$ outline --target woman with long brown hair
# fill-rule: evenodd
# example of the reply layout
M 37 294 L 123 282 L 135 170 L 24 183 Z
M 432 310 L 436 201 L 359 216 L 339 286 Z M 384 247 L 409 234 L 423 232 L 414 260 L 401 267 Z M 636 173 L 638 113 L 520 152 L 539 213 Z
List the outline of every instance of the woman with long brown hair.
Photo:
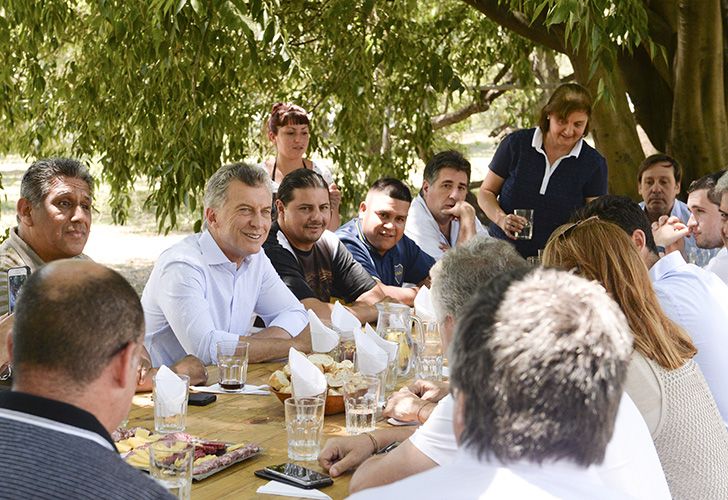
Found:
M 651 432 L 673 498 L 728 498 L 728 433 L 704 378 L 693 358 L 697 351 L 688 335 L 665 315 L 654 292 L 645 265 L 630 238 L 617 225 L 592 217 L 579 222 L 561 226 L 555 230 L 544 249 L 543 264 L 547 266 L 573 270 L 582 276 L 600 282 L 623 310 L 634 336 L 634 352 L 627 376 L 626 391 L 640 410 Z

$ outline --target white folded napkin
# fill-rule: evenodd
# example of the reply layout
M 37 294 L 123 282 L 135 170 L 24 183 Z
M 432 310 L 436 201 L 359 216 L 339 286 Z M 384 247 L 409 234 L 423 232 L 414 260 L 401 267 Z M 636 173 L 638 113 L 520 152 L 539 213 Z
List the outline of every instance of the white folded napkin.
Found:
M 246 383 L 242 392 L 232 393 L 233 394 L 262 395 L 266 395 L 270 394 L 268 385 L 262 385 L 258 386 L 249 384 Z M 229 392 L 223 391 L 220 387 L 218 382 L 209 386 L 191 386 L 190 389 L 196 392 L 219 394 L 232 394 Z
M 155 399 L 154 403 L 158 410 L 160 416 L 167 417 L 179 414 L 183 404 L 187 397 L 188 390 L 186 381 L 182 379 L 170 369 L 166 366 L 162 365 L 155 376 Z
M 336 331 L 333 330 L 324 325 L 313 310 L 309 309 L 308 314 L 310 325 L 311 339 L 313 352 L 323 353 L 327 353 L 336 348 L 339 342 L 339 336 Z
M 307 498 L 323 500 L 331 500 L 331 497 L 317 489 L 307 489 L 301 488 L 275 481 L 269 481 L 268 483 L 258 488 L 256 492 L 260 494 L 264 494 L 286 496 L 302 498 Z
M 419 290 L 414 300 L 414 304 L 415 314 L 423 321 L 437 321 L 432 303 L 430 289 L 426 286 L 422 286 Z
M 365 334 L 370 335 L 378 346 L 387 353 L 388 362 L 391 363 L 397 359 L 399 344 L 395 342 L 389 341 L 379 336 L 373 328 L 369 324 L 365 324 Z
M 360 321 L 340 303 L 336 302 L 333 307 L 333 310 L 331 314 L 331 321 L 333 326 L 339 330 L 344 331 L 353 331 L 357 328 L 361 327 Z
M 302 398 L 318 396 L 326 392 L 327 386 L 327 382 L 323 373 L 303 354 L 291 347 L 289 351 L 289 363 L 291 371 L 292 391 L 296 398 Z
M 366 375 L 378 375 L 387 368 L 388 362 L 388 353 L 380 347 L 372 336 L 364 333 L 360 329 L 356 329 L 354 335 L 355 336 L 356 350 L 357 370 Z

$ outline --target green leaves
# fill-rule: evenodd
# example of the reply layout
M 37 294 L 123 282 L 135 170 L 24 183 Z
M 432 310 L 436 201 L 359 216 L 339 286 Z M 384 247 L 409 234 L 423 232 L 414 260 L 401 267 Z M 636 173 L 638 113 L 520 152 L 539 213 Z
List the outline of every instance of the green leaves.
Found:
M 505 62 L 510 62 L 513 81 L 525 85 L 534 85 L 531 61 L 533 46 L 522 38 L 513 36 L 461 1 L 385 0 L 108 0 L 75 3 L 62 0 L 48 0 L 39 8 L 30 8 L 27 2 L 9 0 L 0 12 L 0 47 L 7 61 L 0 69 L 0 149 L 35 156 L 62 154 L 98 159 L 103 167 L 102 177 L 111 185 L 111 204 L 115 220 L 123 222 L 132 203 L 134 186 L 139 180 L 149 182 L 150 194 L 145 205 L 156 214 L 159 230 L 166 231 L 175 225 L 181 212 L 201 218 L 201 202 L 205 181 L 223 163 L 245 159 L 258 160 L 273 153 L 262 129 L 273 101 L 296 101 L 312 113 L 311 153 L 333 159 L 335 176 L 349 208 L 355 207 L 368 184 L 385 174 L 405 178 L 419 159 L 428 157 L 440 139 L 430 125 L 431 118 L 478 95 L 480 86 L 490 83 Z M 579 34 L 570 12 L 552 2 L 533 2 L 533 16 L 549 15 L 553 23 L 562 18 Z

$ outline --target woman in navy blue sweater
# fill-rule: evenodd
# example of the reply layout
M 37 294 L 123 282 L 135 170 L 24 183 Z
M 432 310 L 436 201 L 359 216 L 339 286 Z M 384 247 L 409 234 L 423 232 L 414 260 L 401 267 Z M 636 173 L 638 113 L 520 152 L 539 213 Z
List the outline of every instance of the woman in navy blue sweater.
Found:
M 489 232 L 494 237 L 513 240 L 517 250 L 525 257 L 535 255 L 542 248 L 555 228 L 568 221 L 573 211 L 607 192 L 607 165 L 605 159 L 582 139 L 588 134 L 592 106 L 590 93 L 578 83 L 568 83 L 558 87 L 542 110 L 538 128 L 520 130 L 508 135 L 499 146 L 492 160 L 478 195 L 478 203 L 491 221 Z M 524 228 L 525 219 L 513 214 L 514 209 L 533 209 L 533 234 L 530 240 L 516 239 L 516 234 Z

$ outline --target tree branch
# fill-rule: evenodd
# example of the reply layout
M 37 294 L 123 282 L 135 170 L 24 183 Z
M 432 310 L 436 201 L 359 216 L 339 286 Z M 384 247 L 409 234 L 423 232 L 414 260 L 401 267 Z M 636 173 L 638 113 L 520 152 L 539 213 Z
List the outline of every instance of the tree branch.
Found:
M 431 124 L 434 131 L 462 121 L 466 119 L 470 116 L 488 110 L 495 99 L 506 92 L 506 90 L 496 89 L 490 89 L 481 87 L 478 91 L 478 96 L 475 101 L 464 107 L 450 113 L 446 113 L 436 116 L 431 119 Z M 494 78 L 494 87 L 497 86 L 498 82 L 506 76 L 511 68 L 511 64 L 505 64 L 500 69 Z M 511 86 L 511 81 L 507 85 Z
M 497 23 L 526 38 L 560 53 L 568 54 L 566 48 L 563 43 L 563 30 L 559 27 L 555 27 L 550 30 L 544 27 L 544 24 L 537 21 L 532 23 L 520 13 L 516 11 L 512 11 L 506 6 L 502 5 L 499 0 L 462 0 L 466 3 L 472 6 Z M 542 12 L 540 19 L 545 16 Z

